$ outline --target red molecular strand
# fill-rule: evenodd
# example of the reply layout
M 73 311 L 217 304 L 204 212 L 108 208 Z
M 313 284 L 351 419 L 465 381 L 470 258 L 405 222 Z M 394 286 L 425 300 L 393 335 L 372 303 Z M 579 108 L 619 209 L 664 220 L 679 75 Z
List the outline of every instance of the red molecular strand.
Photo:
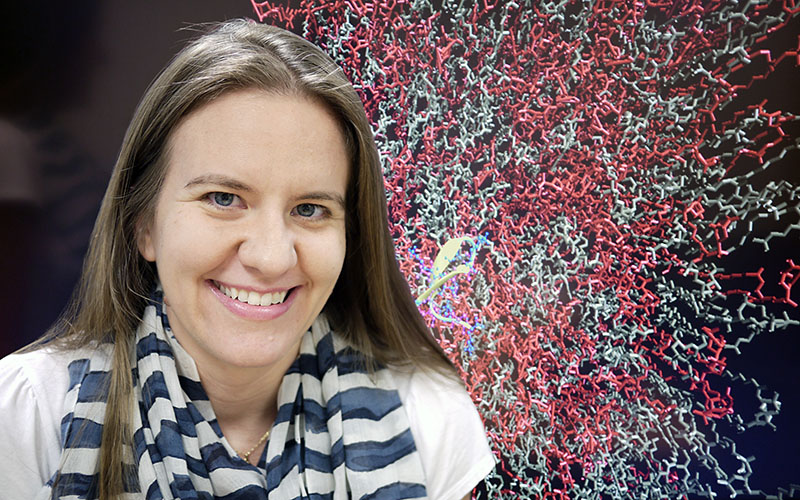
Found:
M 728 269 L 722 261 L 753 241 L 743 235 L 769 192 L 742 187 L 798 144 L 790 131 L 798 117 L 773 107 L 769 98 L 749 101 L 743 97 L 784 66 L 800 64 L 800 42 L 791 50 L 764 48 L 771 37 L 785 29 L 800 10 L 795 2 L 751 3 L 734 12 L 731 2 L 594 2 L 590 7 L 579 2 L 478 2 L 461 7 L 394 1 L 336 1 L 323 3 L 301 2 L 290 8 L 277 2 L 252 2 L 260 21 L 284 25 L 319 43 L 340 62 L 362 96 L 384 160 L 390 217 L 401 268 L 415 289 L 424 290 L 437 249 L 450 237 L 484 235 L 491 245 L 481 250 L 474 273 L 458 277 L 443 294 L 454 317 L 482 327 L 473 332 L 428 318 L 478 404 L 501 463 L 491 497 L 590 498 L 602 492 L 613 497 L 657 492 L 673 498 L 710 488 L 690 468 L 698 462 L 669 455 L 664 449 L 699 450 L 713 474 L 748 492 L 746 477 L 704 455 L 706 449 L 721 449 L 705 431 L 735 414 L 724 351 L 732 343 L 724 325 L 739 321 L 732 306 L 720 305 L 726 297 L 785 306 L 796 313 L 799 269 L 792 259 L 776 280 L 782 294 L 766 291 L 765 267 Z M 796 186 L 771 186 L 796 202 Z M 465 355 L 468 340 L 477 344 L 474 355 Z
M 726 294 L 743 294 L 747 296 L 750 301 L 758 303 L 767 302 L 786 304 L 792 307 L 797 307 L 798 303 L 792 299 L 793 286 L 797 283 L 800 278 L 800 265 L 795 264 L 791 259 L 787 259 L 788 268 L 780 272 L 780 278 L 777 283 L 785 292 L 783 296 L 770 295 L 762 293 L 766 282 L 763 276 L 764 271 L 764 267 L 760 267 L 756 272 L 734 273 L 727 274 L 721 273 L 717 274 L 715 278 L 724 280 L 728 279 L 745 278 L 751 278 L 757 281 L 758 285 L 752 290 L 744 289 L 730 289 L 725 291 Z

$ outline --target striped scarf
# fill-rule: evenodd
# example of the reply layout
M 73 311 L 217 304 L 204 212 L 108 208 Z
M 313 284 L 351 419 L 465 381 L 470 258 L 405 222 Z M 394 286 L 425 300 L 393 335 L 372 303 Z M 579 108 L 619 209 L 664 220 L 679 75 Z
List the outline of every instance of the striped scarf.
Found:
M 278 393 L 278 412 L 268 442 L 256 467 L 242 460 L 224 438 L 193 361 L 171 333 L 158 291 L 137 331 L 133 378 L 138 408 L 133 411 L 133 453 L 137 464 L 126 466 L 136 480 L 126 486 L 127 498 L 166 499 L 263 499 L 280 500 L 367 499 L 381 500 L 425 498 L 424 474 L 406 416 L 389 371 L 382 369 L 368 375 L 359 363 L 359 355 L 340 340 L 321 315 L 303 337 L 299 356 L 285 375 Z M 73 361 L 69 366 L 70 384 L 66 404 L 70 410 L 62 420 L 62 442 L 64 449 L 55 487 L 52 479 L 37 498 L 97 499 L 98 461 L 108 374 L 108 356 L 94 356 Z

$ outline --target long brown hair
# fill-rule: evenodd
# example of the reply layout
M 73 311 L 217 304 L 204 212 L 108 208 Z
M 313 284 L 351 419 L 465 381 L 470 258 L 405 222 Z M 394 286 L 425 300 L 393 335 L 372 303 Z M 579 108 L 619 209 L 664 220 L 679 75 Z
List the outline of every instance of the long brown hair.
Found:
M 153 265 L 142 258 L 137 249 L 137 229 L 151 220 L 157 197 L 165 175 L 170 134 L 188 113 L 226 92 L 243 88 L 258 88 L 281 94 L 302 94 L 321 101 L 338 117 L 351 157 L 351 172 L 347 195 L 346 254 L 343 269 L 325 309 L 338 331 L 355 347 L 379 363 L 396 365 L 413 364 L 452 374 L 451 365 L 425 325 L 396 262 L 393 243 L 388 229 L 386 201 L 378 154 L 361 101 L 341 69 L 316 46 L 286 30 L 237 19 L 217 26 L 182 50 L 147 89 L 129 125 L 93 231 L 80 282 L 63 317 L 37 345 L 48 344 L 73 348 L 104 343 L 113 343 L 113 358 L 100 455 L 100 498 L 114 498 L 123 491 L 123 465 L 131 442 L 129 424 L 132 404 L 130 356 L 134 332 L 157 278 Z

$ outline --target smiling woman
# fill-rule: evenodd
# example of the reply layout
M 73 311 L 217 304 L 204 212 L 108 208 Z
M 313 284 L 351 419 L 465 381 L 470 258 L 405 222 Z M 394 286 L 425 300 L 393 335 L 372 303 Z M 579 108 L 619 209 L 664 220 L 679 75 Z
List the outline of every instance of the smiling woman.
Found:
M 455 499 L 463 498 L 495 465 L 476 410 L 418 312 L 396 262 L 388 225 L 379 159 L 361 102 L 341 70 L 320 49 L 287 31 L 246 21 L 232 21 L 219 26 L 183 49 L 148 89 L 129 127 L 94 230 L 81 281 L 68 312 L 39 342 L 0 361 L 0 482 L 9 498 L 88 498 Z

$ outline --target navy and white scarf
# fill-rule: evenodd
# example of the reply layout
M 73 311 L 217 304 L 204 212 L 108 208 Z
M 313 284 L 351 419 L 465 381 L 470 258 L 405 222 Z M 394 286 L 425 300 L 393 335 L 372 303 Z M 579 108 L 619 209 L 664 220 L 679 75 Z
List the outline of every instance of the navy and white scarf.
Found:
M 165 499 L 205 499 L 336 500 L 341 499 L 382 500 L 426 498 L 424 475 L 409 424 L 389 371 L 382 369 L 367 375 L 358 362 L 358 355 L 331 331 L 323 315 L 318 318 L 302 340 L 299 356 L 283 378 L 278 395 L 278 413 L 265 449 L 256 467 L 242 460 L 224 438 L 193 361 L 172 334 L 162 309 L 160 293 L 145 312 L 137 333 L 133 367 L 134 393 L 138 406 L 133 412 L 133 454 L 137 463 L 129 467 L 139 484 L 128 485 L 128 498 Z M 62 421 L 62 444 L 64 449 L 55 488 L 49 483 L 37 498 L 96 499 L 99 450 L 105 407 L 105 384 L 108 374 L 108 357 L 96 355 L 70 363 L 70 387 L 66 401 L 67 413 Z

